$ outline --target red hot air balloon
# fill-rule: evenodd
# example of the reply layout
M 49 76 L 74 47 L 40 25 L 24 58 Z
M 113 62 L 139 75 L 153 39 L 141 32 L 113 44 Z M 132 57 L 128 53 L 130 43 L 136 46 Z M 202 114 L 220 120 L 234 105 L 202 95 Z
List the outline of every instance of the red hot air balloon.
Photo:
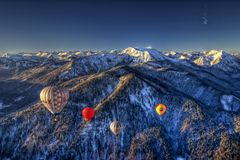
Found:
M 82 110 L 82 115 L 86 122 L 87 121 L 92 121 L 90 120 L 94 117 L 95 113 L 94 109 L 89 107 L 87 107 Z

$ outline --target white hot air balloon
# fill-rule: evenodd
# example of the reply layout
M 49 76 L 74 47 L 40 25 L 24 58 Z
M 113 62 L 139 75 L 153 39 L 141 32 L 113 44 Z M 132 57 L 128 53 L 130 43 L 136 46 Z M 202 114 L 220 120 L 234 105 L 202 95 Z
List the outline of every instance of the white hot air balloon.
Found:
M 60 113 L 67 103 L 69 98 L 69 91 L 67 89 L 59 88 L 55 86 L 48 86 L 50 87 L 46 87 L 41 91 L 40 95 L 40 99 L 42 103 L 52 114 L 56 114 Z
M 110 129 L 114 135 L 118 135 L 122 130 L 123 129 L 123 125 L 118 121 L 113 121 L 110 125 Z

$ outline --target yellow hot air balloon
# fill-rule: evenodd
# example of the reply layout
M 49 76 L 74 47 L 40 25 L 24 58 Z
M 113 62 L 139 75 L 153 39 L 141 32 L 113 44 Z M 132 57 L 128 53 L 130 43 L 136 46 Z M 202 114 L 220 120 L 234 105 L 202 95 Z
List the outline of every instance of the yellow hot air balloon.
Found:
M 160 116 L 164 115 L 164 114 L 166 111 L 167 107 L 163 104 L 158 104 L 156 107 L 156 111 Z
M 60 113 L 67 103 L 69 98 L 69 91 L 67 89 L 59 88 L 55 86 L 49 86 L 51 87 L 46 87 L 41 91 L 40 95 L 40 99 L 43 105 L 53 114 L 55 114 Z
M 114 135 L 118 135 L 122 130 L 123 129 L 123 125 L 118 121 L 113 121 L 110 125 L 110 129 Z

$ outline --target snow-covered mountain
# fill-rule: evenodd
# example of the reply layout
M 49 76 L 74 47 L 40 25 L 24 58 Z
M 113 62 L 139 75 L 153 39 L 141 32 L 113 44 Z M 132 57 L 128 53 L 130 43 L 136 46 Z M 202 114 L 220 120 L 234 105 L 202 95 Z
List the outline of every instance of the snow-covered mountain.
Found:
M 125 54 L 127 54 L 133 57 L 135 57 L 135 59 L 138 63 L 140 61 L 145 62 L 157 60 L 162 59 L 161 53 L 158 51 L 154 49 L 144 48 L 137 48 L 129 47 L 125 49 L 120 53 Z
M 130 47 L 122 50 L 104 51 L 45 52 L 30 54 L 0 57 L 0 83 L 0 159 L 81 159 L 85 160 L 94 159 L 187 159 L 240 159 L 240 134 L 240 62 L 238 58 L 223 51 L 214 50 L 203 52 L 161 52 L 151 48 L 136 48 Z M 56 85 L 70 89 L 70 98 L 68 104 L 58 116 L 58 120 L 40 103 L 39 98 L 40 89 L 49 85 Z M 82 108 L 87 107 L 95 107 L 96 113 L 94 119 L 86 124 L 81 115 Z M 119 136 L 112 134 L 109 128 L 110 123 L 115 120 L 120 121 L 124 127 Z M 155 106 L 160 103 L 164 104 L 168 107 L 166 112 L 162 117 L 155 112 Z M 17 73 L 15 66 L 10 64 L 8 68 L 2 67 L 9 63 L 16 63 L 23 60 L 35 65 L 27 66 L 19 65 Z

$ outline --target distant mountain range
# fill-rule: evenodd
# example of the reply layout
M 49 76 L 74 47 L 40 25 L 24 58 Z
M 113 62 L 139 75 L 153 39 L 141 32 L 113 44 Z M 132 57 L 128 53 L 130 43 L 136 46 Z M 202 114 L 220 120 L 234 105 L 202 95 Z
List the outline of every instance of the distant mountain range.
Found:
M 0 61 L 0 159 L 81 159 L 85 160 L 96 159 L 140 159 L 240 159 L 240 60 L 237 53 L 231 54 L 224 51 L 213 50 L 201 52 L 163 52 L 150 48 L 142 48 L 130 47 L 122 50 L 99 51 L 41 52 L 35 53 L 1 54 Z M 39 100 L 40 91 L 46 86 L 52 85 L 61 86 L 70 90 L 70 96 L 68 104 L 58 116 L 58 120 L 43 106 Z M 95 107 L 96 115 L 91 122 L 85 123 L 81 115 L 83 107 Z M 110 132 L 109 126 L 113 120 L 119 121 L 124 127 L 120 135 L 116 136 Z M 159 116 L 154 109 L 157 104 L 163 104 L 167 106 L 167 111 L 163 116 Z

